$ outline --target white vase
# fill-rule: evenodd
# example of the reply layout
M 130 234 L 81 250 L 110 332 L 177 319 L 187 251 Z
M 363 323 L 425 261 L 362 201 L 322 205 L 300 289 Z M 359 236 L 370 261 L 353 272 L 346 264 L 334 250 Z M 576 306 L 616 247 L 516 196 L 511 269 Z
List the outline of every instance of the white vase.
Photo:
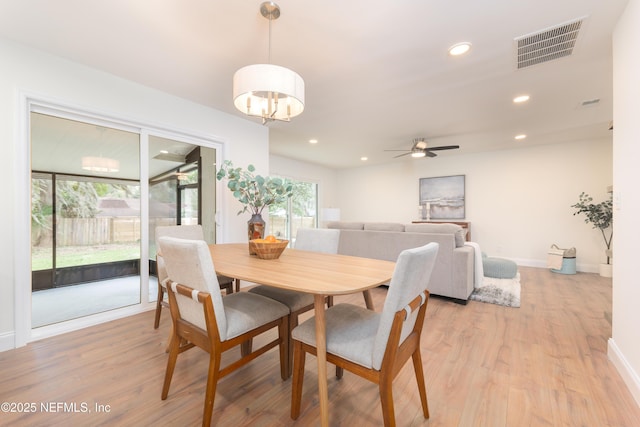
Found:
M 612 277 L 612 264 L 599 264 L 599 272 L 600 276 L 605 277 Z

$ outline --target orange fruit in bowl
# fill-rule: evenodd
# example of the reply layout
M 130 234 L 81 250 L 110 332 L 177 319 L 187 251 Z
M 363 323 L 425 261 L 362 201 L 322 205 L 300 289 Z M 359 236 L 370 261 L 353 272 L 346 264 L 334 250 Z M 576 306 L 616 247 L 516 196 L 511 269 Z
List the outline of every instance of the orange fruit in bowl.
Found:
M 276 237 L 272 235 L 267 235 L 264 240 L 268 243 L 276 243 L 277 241 Z

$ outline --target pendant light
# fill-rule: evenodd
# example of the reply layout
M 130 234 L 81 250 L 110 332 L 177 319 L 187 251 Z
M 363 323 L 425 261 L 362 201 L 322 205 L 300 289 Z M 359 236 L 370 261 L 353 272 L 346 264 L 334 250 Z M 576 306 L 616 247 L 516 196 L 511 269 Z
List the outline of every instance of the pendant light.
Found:
M 271 64 L 271 22 L 280 16 L 280 8 L 275 2 L 263 2 L 260 8 L 261 15 L 269 20 L 269 63 L 249 65 L 239 69 L 233 76 L 233 98 L 235 107 L 248 116 L 262 118 L 262 125 L 275 120 L 287 122 L 302 113 L 304 109 L 304 82 L 301 76 L 288 68 Z

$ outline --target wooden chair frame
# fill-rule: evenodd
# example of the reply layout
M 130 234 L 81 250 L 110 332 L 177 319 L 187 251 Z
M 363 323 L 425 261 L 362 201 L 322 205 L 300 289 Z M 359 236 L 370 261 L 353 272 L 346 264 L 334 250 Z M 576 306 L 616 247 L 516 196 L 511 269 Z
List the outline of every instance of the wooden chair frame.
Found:
M 395 415 L 393 401 L 392 384 L 394 379 L 410 357 L 412 360 L 421 402 L 424 418 L 429 419 L 429 413 L 422 361 L 420 350 L 420 338 L 423 327 L 429 295 L 429 291 L 424 291 L 409 303 L 411 313 L 418 309 L 416 322 L 411 332 L 401 345 L 399 344 L 403 323 L 410 314 L 404 309 L 396 312 L 395 314 L 380 370 L 370 369 L 327 352 L 327 361 L 336 365 L 336 376 L 340 379 L 345 369 L 361 377 L 378 384 L 385 427 L 395 427 Z M 293 342 L 294 366 L 292 384 L 291 418 L 295 420 L 300 415 L 302 389 L 305 366 L 305 358 L 306 352 L 317 356 L 315 347 L 294 339 Z
M 165 400 L 167 398 L 178 355 L 183 352 L 195 346 L 199 347 L 208 352 L 210 356 L 203 415 L 203 426 L 210 426 L 217 384 L 218 380 L 233 372 L 274 347 L 279 345 L 281 377 L 284 381 L 288 378 L 287 360 L 288 354 L 288 316 L 285 316 L 235 337 L 225 341 L 221 341 L 215 316 L 211 296 L 208 292 L 195 291 L 187 286 L 175 283 L 176 293 L 192 299 L 195 292 L 198 302 L 202 304 L 207 328 L 206 331 L 182 318 L 172 286 L 172 281 L 168 279 L 167 284 L 170 311 L 172 316 L 173 329 L 169 346 L 169 354 L 161 398 Z M 270 342 L 246 355 L 242 355 L 240 359 L 221 368 L 221 359 L 222 353 L 273 328 L 278 327 L 278 337 Z

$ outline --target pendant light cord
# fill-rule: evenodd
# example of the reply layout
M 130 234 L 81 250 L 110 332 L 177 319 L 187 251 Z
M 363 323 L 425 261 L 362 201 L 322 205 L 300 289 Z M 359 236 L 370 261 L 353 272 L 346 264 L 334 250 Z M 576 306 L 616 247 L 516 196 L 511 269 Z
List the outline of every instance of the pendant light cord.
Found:
M 268 64 L 271 64 L 271 24 L 273 19 L 270 15 L 269 20 L 269 25 L 268 44 Z

